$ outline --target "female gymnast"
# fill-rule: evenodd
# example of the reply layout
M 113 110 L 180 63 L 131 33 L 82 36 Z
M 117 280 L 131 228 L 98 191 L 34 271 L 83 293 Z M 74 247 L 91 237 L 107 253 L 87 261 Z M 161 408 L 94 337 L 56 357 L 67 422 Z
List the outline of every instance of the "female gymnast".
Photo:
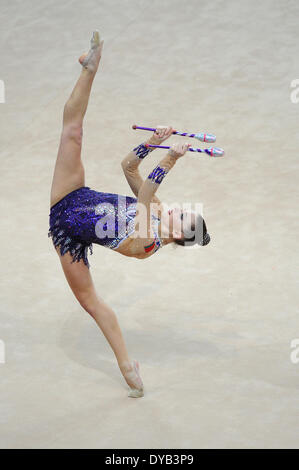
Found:
M 179 158 L 183 156 L 189 147 L 188 143 L 172 145 L 167 154 L 153 170 L 144 182 L 137 169 L 144 157 L 155 149 L 146 147 L 144 142 L 132 150 L 123 160 L 121 164 L 126 178 L 136 198 L 109 193 L 95 191 L 85 185 L 84 167 L 81 158 L 82 132 L 83 120 L 87 107 L 92 85 L 100 62 L 104 40 L 100 41 L 99 32 L 95 31 L 91 40 L 91 49 L 79 58 L 82 69 L 80 76 L 71 94 L 64 107 L 62 132 L 53 177 L 50 199 L 49 229 L 48 236 L 52 238 L 53 244 L 59 257 L 67 282 L 82 307 L 93 317 L 108 341 L 116 357 L 120 370 L 130 389 L 128 397 L 140 397 L 144 395 L 144 389 L 140 374 L 138 361 L 130 359 L 115 313 L 96 291 L 90 272 L 87 256 L 88 247 L 92 254 L 92 243 L 105 246 L 123 255 L 143 259 L 153 255 L 158 249 L 170 243 L 184 244 L 188 241 L 194 241 L 195 235 L 187 237 L 183 223 L 185 216 L 191 223 L 191 232 L 197 231 L 198 216 L 193 213 L 176 208 L 171 211 L 165 210 L 162 203 L 155 195 L 160 183 Z M 159 126 L 147 143 L 158 146 L 173 133 L 173 127 Z M 200 245 L 206 245 L 210 239 L 202 217 Z M 137 230 L 144 222 L 142 235 L 136 236 Z

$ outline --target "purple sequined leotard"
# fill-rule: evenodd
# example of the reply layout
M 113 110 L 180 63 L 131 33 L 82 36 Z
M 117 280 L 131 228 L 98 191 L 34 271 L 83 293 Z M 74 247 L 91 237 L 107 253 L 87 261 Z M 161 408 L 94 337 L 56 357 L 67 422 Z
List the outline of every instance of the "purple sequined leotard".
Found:
M 135 231 L 134 220 L 136 213 L 137 198 L 111 193 L 99 192 L 84 186 L 67 194 L 64 198 L 51 207 L 49 217 L 49 229 L 48 236 L 52 238 L 54 246 L 60 246 L 60 252 L 62 256 L 69 251 L 72 257 L 72 262 L 83 260 L 86 266 L 90 267 L 87 257 L 88 247 L 92 255 L 92 242 L 113 249 L 119 247 L 117 246 Z M 157 225 L 161 220 L 152 214 L 153 230 L 155 238 L 156 252 L 162 245 L 158 232 Z

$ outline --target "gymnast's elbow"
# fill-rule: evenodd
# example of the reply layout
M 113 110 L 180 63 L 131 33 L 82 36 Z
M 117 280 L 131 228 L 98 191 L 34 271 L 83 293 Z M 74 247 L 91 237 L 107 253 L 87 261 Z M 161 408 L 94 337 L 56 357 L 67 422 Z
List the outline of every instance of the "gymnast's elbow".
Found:
M 128 173 L 132 174 L 136 171 L 132 168 L 132 164 L 131 166 L 130 163 L 126 158 L 122 160 L 121 165 L 122 168 L 124 173 Z
M 125 160 L 127 159 L 123 159 L 121 162 L 121 166 L 124 171 L 125 171 L 128 165 L 127 161 Z

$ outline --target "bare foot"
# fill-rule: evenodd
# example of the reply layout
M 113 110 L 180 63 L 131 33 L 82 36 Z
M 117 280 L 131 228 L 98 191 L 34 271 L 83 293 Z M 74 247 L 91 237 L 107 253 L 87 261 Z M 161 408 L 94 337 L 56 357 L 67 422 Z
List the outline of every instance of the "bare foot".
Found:
M 139 372 L 139 363 L 135 360 L 134 359 L 131 363 L 125 364 L 121 367 L 121 370 L 124 377 L 131 390 L 129 391 L 128 396 L 138 398 L 136 397 L 141 397 L 144 395 L 143 384 Z
M 91 40 L 91 47 L 88 53 L 85 53 L 80 56 L 79 61 L 82 66 L 86 69 L 92 72 L 96 72 L 98 68 L 101 57 L 101 56 L 104 40 L 100 41 L 99 31 L 94 31 L 93 36 Z

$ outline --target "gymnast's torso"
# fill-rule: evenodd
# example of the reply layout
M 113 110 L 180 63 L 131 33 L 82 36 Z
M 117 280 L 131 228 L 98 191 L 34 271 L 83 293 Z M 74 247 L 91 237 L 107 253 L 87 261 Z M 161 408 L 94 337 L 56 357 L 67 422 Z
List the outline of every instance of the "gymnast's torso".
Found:
M 135 230 L 135 222 L 137 199 L 133 197 L 110 193 L 96 191 L 85 186 L 71 192 L 51 207 L 50 212 L 50 227 L 48 235 L 51 236 L 55 247 L 60 246 L 61 256 L 68 250 L 73 257 L 73 261 L 79 261 L 82 257 L 85 264 L 89 265 L 87 259 L 87 247 L 92 254 L 92 243 L 107 247 L 127 256 L 131 256 L 142 259 L 150 256 L 163 246 L 159 234 L 159 228 L 160 220 L 157 214 L 151 213 L 152 231 L 155 238 L 145 243 L 144 252 L 135 249 L 132 236 Z

